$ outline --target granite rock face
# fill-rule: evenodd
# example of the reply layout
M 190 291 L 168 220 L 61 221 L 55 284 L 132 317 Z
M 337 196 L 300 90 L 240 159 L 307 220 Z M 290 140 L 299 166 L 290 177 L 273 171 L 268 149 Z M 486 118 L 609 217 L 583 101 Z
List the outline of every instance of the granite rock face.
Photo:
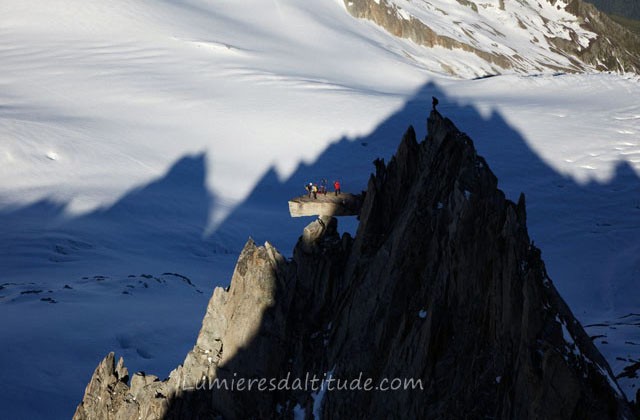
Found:
M 228 289 L 216 288 L 209 303 L 197 342 L 182 364 L 165 380 L 137 374 L 128 382 L 125 366 L 110 353 L 94 372 L 74 419 L 114 419 L 295 418 L 486 418 L 549 418 L 614 419 L 633 418 L 633 413 L 613 378 L 611 370 L 553 286 L 538 250 L 528 238 L 524 196 L 516 204 L 506 199 L 485 160 L 477 155 L 471 139 L 435 111 L 428 118 L 428 138 L 419 143 L 412 128 L 406 132 L 395 155 L 387 165 L 378 164 L 368 184 L 356 236 L 338 235 L 336 218 L 323 216 L 306 227 L 290 259 L 286 259 L 268 244 L 258 247 L 250 239 L 241 254 Z M 409 389 L 363 391 L 361 384 L 368 378 L 372 384 L 389 387 L 394 379 L 414 381 Z M 333 389 L 324 392 L 305 382 L 297 388 L 294 380 L 313 377 L 334 379 Z M 255 380 L 251 391 L 236 382 L 236 390 L 209 389 L 211 383 L 235 379 Z M 360 377 L 360 390 L 337 390 L 341 380 L 353 382 Z M 289 380 L 280 390 L 271 381 Z M 264 388 L 259 389 L 259 379 L 265 379 Z

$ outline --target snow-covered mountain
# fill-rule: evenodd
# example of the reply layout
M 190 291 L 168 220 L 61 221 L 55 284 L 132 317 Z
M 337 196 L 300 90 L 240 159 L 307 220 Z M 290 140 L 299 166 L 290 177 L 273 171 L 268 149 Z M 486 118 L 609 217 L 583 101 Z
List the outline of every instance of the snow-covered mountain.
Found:
M 442 71 L 465 76 L 499 74 L 509 70 L 521 73 L 538 72 L 547 70 L 578 72 L 591 69 L 638 72 L 640 68 L 640 37 L 617 24 L 590 4 L 577 0 L 481 0 L 345 0 L 347 10 L 354 16 L 371 20 L 395 35 L 409 39 L 421 45 L 458 51 L 455 57 L 435 58 L 430 65 L 439 64 Z
M 503 76 L 475 80 L 451 76 L 442 64 L 469 78 L 496 72 L 487 60 L 463 49 L 429 48 L 394 35 L 373 22 L 354 18 L 341 0 L 215 2 L 208 0 L 160 1 L 28 0 L 0 3 L 0 318 L 0 336 L 7 345 L 0 347 L 0 381 L 8 385 L 0 396 L 3 414 L 9 418 L 54 418 L 71 416 L 97 361 L 113 348 L 126 357 L 129 369 L 169 373 L 192 344 L 213 286 L 228 284 L 237 254 L 250 234 L 259 242 L 269 239 L 282 251 L 291 250 L 306 220 L 291 220 L 285 200 L 302 192 L 303 183 L 323 177 L 342 179 L 345 191 L 364 190 L 374 158 L 390 156 L 408 123 L 423 137 L 432 94 L 440 98 L 440 109 L 473 138 L 480 153 L 488 159 L 509 199 L 527 193 L 529 229 L 559 290 L 590 334 L 605 336 L 594 340 L 618 375 L 640 358 L 637 322 L 626 315 L 639 312 L 635 292 L 640 286 L 639 197 L 640 149 L 640 86 L 636 75 L 591 72 L 561 75 L 546 65 L 537 70 L 498 69 Z M 450 2 L 444 10 L 484 27 L 472 7 Z M 548 27 L 568 26 L 590 39 L 591 31 L 572 24 L 569 11 L 555 9 L 548 19 L 569 15 L 567 23 L 550 19 Z M 531 43 L 525 60 L 570 60 Z M 638 380 L 629 377 L 621 383 L 631 398 Z M 436 14 L 430 24 L 448 25 L 444 17 Z M 478 36 L 482 48 L 491 45 Z M 411 3 L 419 10 L 427 3 Z

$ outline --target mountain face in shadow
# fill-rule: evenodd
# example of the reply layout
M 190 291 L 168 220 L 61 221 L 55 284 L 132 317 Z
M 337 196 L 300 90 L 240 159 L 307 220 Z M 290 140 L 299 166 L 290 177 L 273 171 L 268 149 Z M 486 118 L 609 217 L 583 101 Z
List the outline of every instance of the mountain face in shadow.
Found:
M 414 129 L 409 127 L 389 164 L 378 163 L 368 183 L 356 236 L 338 234 L 336 218 L 322 217 L 305 227 L 289 261 L 270 244 L 258 247 L 251 239 L 242 250 L 228 289 L 216 288 L 210 301 L 195 346 L 165 381 L 140 373 L 130 377 L 122 359 L 116 364 L 112 352 L 97 367 L 74 418 L 162 418 L 166 419 L 243 418 L 544 418 L 622 419 L 634 415 L 609 367 L 553 285 L 539 252 L 528 237 L 524 194 L 516 204 L 506 199 L 486 161 L 478 155 L 471 139 L 435 110 L 428 119 L 428 138 L 418 143 Z

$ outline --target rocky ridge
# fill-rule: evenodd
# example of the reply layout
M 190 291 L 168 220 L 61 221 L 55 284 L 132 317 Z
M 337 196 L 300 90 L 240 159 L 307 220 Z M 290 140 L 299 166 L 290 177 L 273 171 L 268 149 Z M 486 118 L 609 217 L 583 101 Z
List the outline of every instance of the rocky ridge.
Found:
M 555 289 L 537 249 L 528 238 L 524 195 L 515 204 L 505 198 L 485 160 L 477 155 L 472 140 L 434 110 L 428 119 L 428 138 L 419 143 L 412 128 L 405 133 L 395 156 L 386 165 L 378 163 L 367 188 L 356 236 L 338 235 L 336 218 L 323 217 L 306 226 L 289 260 L 267 243 L 259 247 L 250 239 L 241 253 L 228 289 L 216 288 L 207 307 L 200 334 L 184 362 L 164 380 L 140 373 L 131 376 L 112 352 L 98 365 L 73 418 L 79 419 L 320 418 L 634 418 L 606 362 Z M 209 384 L 240 379 L 303 378 L 307 376 L 348 380 L 364 376 L 379 385 L 384 378 L 409 378 L 420 381 L 423 389 L 355 391 L 304 389 L 245 390 L 210 390 Z
M 508 71 L 528 73 L 549 70 L 554 71 L 577 72 L 592 70 L 640 73 L 640 36 L 615 22 L 591 4 L 580 0 L 552 0 L 507 2 L 503 1 L 483 2 L 472 0 L 460 0 L 442 7 L 438 2 L 407 2 L 403 0 L 344 0 L 347 11 L 355 17 L 370 20 L 396 36 L 409 39 L 420 45 L 460 50 L 472 53 L 488 63 L 487 73 L 475 75 L 499 74 Z M 572 18 L 553 21 L 542 12 L 544 4 L 566 13 Z M 481 24 L 466 24 L 457 16 L 466 10 L 474 13 Z M 517 22 L 518 30 L 513 39 L 503 33 L 503 24 Z M 442 62 L 443 70 L 459 75 L 462 70 L 449 63 Z M 481 39 L 491 39 L 482 43 Z

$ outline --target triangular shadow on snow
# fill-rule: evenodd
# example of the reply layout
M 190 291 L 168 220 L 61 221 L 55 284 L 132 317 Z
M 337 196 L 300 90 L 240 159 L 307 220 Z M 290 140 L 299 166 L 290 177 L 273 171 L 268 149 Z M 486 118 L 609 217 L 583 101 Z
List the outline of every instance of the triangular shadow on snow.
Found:
M 95 253 L 98 257 L 107 259 L 102 266 L 96 268 L 104 273 L 114 263 L 124 270 L 127 263 L 141 257 L 147 262 L 156 260 L 162 263 L 160 269 L 171 270 L 171 253 L 186 253 L 194 258 L 205 258 L 216 252 L 223 252 L 203 234 L 208 222 L 209 209 L 216 203 L 205 184 L 207 170 L 205 154 L 182 157 L 159 179 L 132 190 L 111 206 L 99 209 L 78 217 L 70 217 L 65 212 L 66 205 L 45 199 L 19 209 L 0 210 L 0 218 L 4 221 L 0 227 L 0 265 L 24 270 L 27 265 L 54 269 L 60 264 L 72 264 Z M 123 261 L 118 257 L 124 255 L 128 259 Z M 79 272 L 78 275 L 95 274 Z M 11 276 L 10 269 L 5 275 Z
M 394 153 L 402 135 L 410 124 L 417 128 L 418 135 L 426 135 L 426 118 L 431 107 L 431 94 L 443 95 L 434 84 L 426 84 L 398 110 L 391 115 L 367 135 L 355 138 L 343 137 L 333 142 L 311 163 L 300 163 L 294 172 L 282 181 L 276 171 L 275 167 L 271 167 L 262 177 L 241 204 L 232 211 L 212 234 L 217 241 L 231 247 L 234 252 L 239 252 L 249 236 L 259 243 L 269 241 L 286 255 L 290 254 L 304 226 L 312 221 L 314 217 L 290 218 L 287 200 L 305 194 L 304 185 L 313 182 L 319 185 L 322 179 L 327 179 L 331 193 L 334 179 L 340 180 L 344 192 L 358 193 L 366 189 L 368 179 L 373 167 L 372 162 L 379 157 L 387 159 Z M 341 225 L 354 233 L 357 222 L 355 217 L 341 219 Z
M 387 160 L 394 153 L 402 135 L 410 124 L 415 127 L 419 139 L 426 135 L 425 120 L 431 107 L 431 96 L 440 98 L 439 110 L 472 138 L 479 153 L 485 157 L 499 180 L 499 187 L 514 201 L 522 191 L 526 194 L 531 236 L 542 249 L 543 255 L 552 254 L 546 260 L 551 275 L 559 280 L 558 288 L 568 301 L 599 302 L 606 298 L 610 310 L 628 310 L 636 304 L 625 291 L 640 287 L 640 276 L 633 277 L 620 255 L 640 255 L 640 178 L 627 161 L 618 161 L 610 180 L 604 183 L 593 181 L 583 184 L 551 167 L 529 145 L 522 135 L 495 110 L 486 118 L 473 106 L 460 104 L 448 98 L 445 92 L 433 83 L 427 83 L 399 109 L 369 134 L 356 138 L 342 138 L 333 143 L 310 164 L 301 164 L 286 180 L 279 180 L 274 167 L 265 174 L 241 205 L 235 208 L 213 234 L 216 242 L 225 244 L 237 253 L 250 235 L 258 244 L 268 240 L 286 255 L 290 254 L 302 229 L 312 218 L 289 218 L 287 200 L 304 193 L 303 185 L 325 178 L 342 180 L 345 191 L 356 192 L 365 189 L 369 175 L 373 170 L 373 160 L 379 157 Z M 584 249 L 591 254 L 586 258 L 599 258 L 603 261 L 598 272 L 581 270 Z M 357 222 L 354 218 L 342 218 L 342 228 L 354 233 Z M 611 282 L 597 283 L 604 276 L 608 276 Z M 572 140 L 558 137 L 558 143 Z M 573 237 L 577 232 L 582 234 L 578 241 Z

